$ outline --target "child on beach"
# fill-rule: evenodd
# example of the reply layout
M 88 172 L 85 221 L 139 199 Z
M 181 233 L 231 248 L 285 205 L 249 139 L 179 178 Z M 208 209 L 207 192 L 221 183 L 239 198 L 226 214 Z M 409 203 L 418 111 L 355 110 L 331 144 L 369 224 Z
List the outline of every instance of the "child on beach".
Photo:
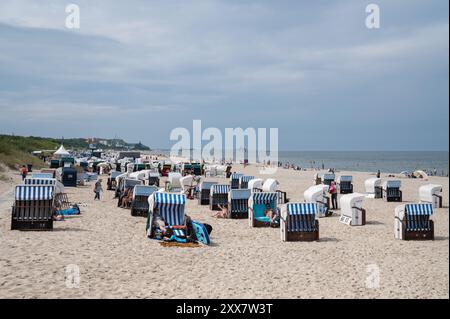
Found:
M 28 173 L 28 171 L 25 165 L 23 165 L 20 170 L 20 173 L 22 177 L 22 179 L 23 181 L 26 177 Z

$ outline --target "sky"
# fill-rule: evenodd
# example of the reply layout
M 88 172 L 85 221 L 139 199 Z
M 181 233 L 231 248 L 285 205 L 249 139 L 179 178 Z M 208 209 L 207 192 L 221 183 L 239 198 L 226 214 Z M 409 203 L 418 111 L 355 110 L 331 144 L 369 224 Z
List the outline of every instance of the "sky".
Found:
M 130 142 L 141 142 L 154 148 L 170 148 L 175 142 L 168 139 L 172 130 L 180 126 L 192 131 L 193 120 L 202 120 L 202 128 L 278 128 L 279 150 L 448 150 L 449 140 L 449 4 L 447 0 L 329 1 L 170 0 L 166 1 L 48 1 L 1 0 L 0 5 L 0 133 L 55 137 L 120 137 Z M 66 28 L 66 5 L 76 3 L 80 9 L 80 29 Z M 380 9 L 380 29 L 366 28 L 366 5 L 376 3 Z

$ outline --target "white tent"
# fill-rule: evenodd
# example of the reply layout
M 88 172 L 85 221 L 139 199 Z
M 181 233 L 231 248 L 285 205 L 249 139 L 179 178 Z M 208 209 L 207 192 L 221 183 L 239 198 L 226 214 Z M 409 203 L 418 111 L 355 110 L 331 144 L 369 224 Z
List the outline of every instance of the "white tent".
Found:
M 70 153 L 66 150 L 62 144 L 61 145 L 57 151 L 55 152 L 54 153 L 55 156 L 60 156 L 58 157 L 66 156 L 70 156 Z

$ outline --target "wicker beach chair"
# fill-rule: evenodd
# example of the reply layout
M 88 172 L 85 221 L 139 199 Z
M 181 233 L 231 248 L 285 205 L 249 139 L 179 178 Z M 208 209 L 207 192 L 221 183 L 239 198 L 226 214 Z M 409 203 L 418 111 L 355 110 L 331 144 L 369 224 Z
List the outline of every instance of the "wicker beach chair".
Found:
M 397 202 L 401 202 L 402 200 L 402 192 L 400 189 L 401 185 L 401 181 L 399 180 L 388 180 L 383 183 L 382 188 L 382 196 L 385 201 L 389 202 L 393 201 Z
M 277 204 L 278 194 L 275 192 L 253 192 L 250 197 L 248 201 L 248 207 L 249 227 L 267 227 L 271 226 L 269 218 L 264 214 L 267 204 L 275 213 L 277 210 Z
M 230 181 L 231 189 L 239 189 L 239 180 L 242 175 L 243 177 L 243 174 L 237 173 L 232 173 L 230 177 Z
M 185 212 L 186 197 L 184 194 L 180 194 L 161 192 L 155 192 L 148 197 L 149 211 L 147 222 L 147 236 L 150 238 L 154 238 L 155 232 L 153 225 L 153 214 L 157 209 L 159 214 L 164 221 L 167 228 L 171 228 L 175 235 L 180 238 L 185 238 L 187 235 Z
M 304 198 L 306 202 L 311 202 L 317 204 L 317 217 L 324 217 L 328 216 L 330 205 L 330 197 L 325 195 L 328 191 L 329 185 L 321 184 L 319 185 L 315 185 L 308 188 L 304 193 Z
M 381 178 L 373 177 L 366 180 L 365 181 L 365 185 L 366 197 L 371 198 L 382 198 L 382 182 Z
M 140 216 L 147 217 L 149 208 L 148 199 L 150 195 L 159 190 L 157 186 L 135 185 L 133 191 L 133 195 L 131 205 L 131 216 Z
M 283 241 L 312 241 L 319 240 L 319 223 L 317 219 L 317 203 L 288 203 L 281 208 L 281 223 L 280 227 L 281 239 Z
M 122 172 L 115 171 L 111 171 L 110 175 L 107 180 L 107 190 L 115 190 L 116 188 L 116 177 L 122 174 L 120 173 Z
M 251 195 L 251 189 L 231 189 L 228 194 L 228 198 L 229 218 L 248 218 L 248 201 Z
M 216 182 L 208 181 L 204 181 L 199 185 L 198 204 L 201 205 L 209 205 L 210 199 L 210 192 L 212 185 L 216 185 L 218 183 Z
M 434 222 L 430 218 L 433 213 L 433 207 L 431 203 L 420 203 L 418 204 L 406 204 L 398 206 L 395 209 L 394 231 L 396 239 L 407 240 L 434 240 Z
M 223 206 L 228 204 L 228 193 L 231 189 L 230 185 L 222 184 L 215 184 L 211 186 L 210 193 L 210 200 L 209 204 L 210 206 L 210 210 L 220 210 L 219 205 Z
M 253 179 L 254 179 L 254 176 L 253 176 L 244 175 L 239 178 L 239 189 L 247 189 L 248 187 L 248 182 Z
M 11 230 L 53 230 L 53 215 L 55 210 L 54 197 L 55 186 L 51 185 L 19 185 L 15 187 L 15 201 L 12 209 Z
M 331 173 L 326 173 L 321 176 L 321 180 L 322 184 L 330 186 L 332 181 L 333 183 L 335 180 L 335 174 Z
M 352 180 L 352 176 L 348 175 L 343 175 L 339 177 L 339 183 L 338 181 L 340 192 L 340 194 L 348 194 L 353 193 L 353 187 Z
M 442 199 L 443 201 L 442 192 L 442 185 L 432 184 L 426 184 L 428 185 L 424 185 L 419 188 L 419 198 L 421 203 L 431 203 L 434 209 L 435 208 L 442 208 Z
M 362 207 L 365 196 L 364 194 L 356 193 L 349 194 L 343 195 L 340 199 L 341 215 L 339 221 L 347 225 L 356 226 L 360 226 L 365 225 L 366 221 L 366 210 Z

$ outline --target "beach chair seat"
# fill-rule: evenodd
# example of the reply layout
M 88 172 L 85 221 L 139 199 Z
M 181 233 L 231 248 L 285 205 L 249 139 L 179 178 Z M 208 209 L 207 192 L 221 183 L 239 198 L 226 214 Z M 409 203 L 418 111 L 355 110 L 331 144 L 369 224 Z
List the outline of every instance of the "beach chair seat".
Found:
M 353 187 L 352 180 L 352 176 L 348 175 L 343 175 L 339 177 L 339 183 L 338 181 L 340 192 L 340 194 L 348 194 L 353 193 Z
M 317 204 L 309 202 L 310 203 L 288 203 L 281 207 L 281 219 L 280 232 L 282 241 L 314 241 L 319 240 L 319 223 L 317 219 Z
M 395 210 L 394 231 L 396 239 L 407 240 L 434 240 L 434 222 L 430 218 L 433 213 L 433 207 L 431 203 L 419 203 L 417 204 L 406 204 L 397 206 Z
M 229 190 L 228 196 L 229 218 L 248 218 L 248 200 L 251 195 L 251 191 L 248 189 L 239 189 L 237 190 Z
M 230 185 L 222 184 L 215 184 L 211 186 L 210 193 L 210 200 L 209 204 L 210 206 L 210 210 L 220 210 L 219 205 L 223 206 L 228 204 L 228 193 L 231 189 Z
M 265 216 L 265 210 L 267 205 L 275 212 L 277 212 L 277 206 L 278 194 L 275 192 L 253 192 L 250 197 L 248 201 L 248 218 L 250 227 L 267 227 L 271 226 L 270 219 L 269 217 Z
M 401 181 L 399 180 L 388 180 L 383 183 L 382 188 L 382 197 L 385 201 L 390 202 L 394 201 L 395 202 L 401 202 L 402 200 L 402 192 L 400 189 L 401 185 Z
M 233 173 L 232 175 L 231 173 L 230 179 L 229 177 L 230 181 L 231 189 L 239 189 L 239 180 L 243 175 L 244 174 L 237 173 Z
M 443 199 L 442 194 L 442 185 L 432 184 L 426 184 L 428 185 L 424 185 L 419 188 L 419 198 L 421 203 L 431 203 L 434 209 L 435 208 L 442 208 L 443 203 L 442 202 Z
M 356 226 L 360 226 L 365 225 L 366 221 L 366 210 L 362 207 L 365 196 L 364 194 L 356 193 L 347 194 L 343 195 L 340 199 L 341 215 L 339 221 L 347 225 Z
M 210 192 L 212 185 L 216 185 L 217 183 L 218 182 L 204 181 L 199 185 L 198 202 L 198 204 L 201 205 L 209 205 L 210 199 Z
M 51 185 L 19 185 L 15 187 L 15 201 L 12 208 L 11 226 L 11 230 L 53 230 L 53 215 L 55 211 L 54 198 L 55 186 Z

